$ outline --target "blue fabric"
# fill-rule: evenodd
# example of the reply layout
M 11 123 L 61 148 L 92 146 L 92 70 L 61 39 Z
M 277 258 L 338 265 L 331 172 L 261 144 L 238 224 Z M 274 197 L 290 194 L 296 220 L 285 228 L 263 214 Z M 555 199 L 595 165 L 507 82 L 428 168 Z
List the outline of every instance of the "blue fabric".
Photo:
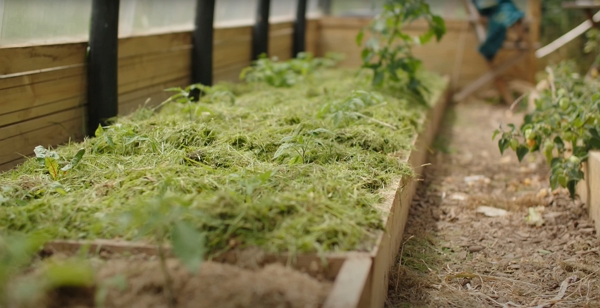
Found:
M 491 61 L 495 56 L 502 46 L 506 37 L 507 30 L 515 23 L 519 20 L 524 17 L 524 13 L 517 8 L 511 0 L 473 0 L 473 2 L 482 16 L 486 16 L 489 20 L 488 25 L 487 36 L 485 40 L 479 48 L 479 52 L 487 59 Z

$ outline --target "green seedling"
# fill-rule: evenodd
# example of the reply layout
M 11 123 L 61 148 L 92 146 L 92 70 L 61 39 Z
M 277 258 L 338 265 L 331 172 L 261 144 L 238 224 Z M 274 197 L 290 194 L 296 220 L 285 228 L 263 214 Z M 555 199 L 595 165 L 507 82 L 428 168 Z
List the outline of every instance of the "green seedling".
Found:
M 127 229 L 132 228 L 138 230 L 136 236 L 152 238 L 156 244 L 162 272 L 165 278 L 165 295 L 170 306 L 175 308 L 176 302 L 173 287 L 173 282 L 166 264 L 167 253 L 165 249 L 165 242 L 170 241 L 172 253 L 193 273 L 197 272 L 203 260 L 205 252 L 205 237 L 189 222 L 184 220 L 194 213 L 189 208 L 191 200 L 172 195 L 152 199 L 141 204 L 131 211 L 125 214 L 122 218 L 123 226 Z

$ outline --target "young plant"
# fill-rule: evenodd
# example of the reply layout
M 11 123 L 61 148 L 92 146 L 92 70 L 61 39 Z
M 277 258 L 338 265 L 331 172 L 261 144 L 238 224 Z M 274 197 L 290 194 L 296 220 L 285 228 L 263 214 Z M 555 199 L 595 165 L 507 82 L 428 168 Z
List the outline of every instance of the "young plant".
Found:
M 362 118 L 393 129 L 397 128 L 390 124 L 378 120 L 364 114 L 361 111 L 367 108 L 378 105 L 382 105 L 386 103 L 383 96 L 375 92 L 369 92 L 361 90 L 355 90 L 345 99 L 341 101 L 335 101 L 324 104 L 317 115 L 318 118 L 328 118 L 332 120 L 333 124 L 337 127 L 350 124 L 352 122 Z
M 161 269 L 165 279 L 165 294 L 170 307 L 175 307 L 176 303 L 172 279 L 166 264 L 167 253 L 165 249 L 165 244 L 169 239 L 172 252 L 190 272 L 197 272 L 203 260 L 205 251 L 205 237 L 192 224 L 184 220 L 193 214 L 189 207 L 191 200 L 170 194 L 147 201 L 126 214 L 123 218 L 124 227 L 128 229 L 137 229 L 137 237 L 151 237 L 156 243 Z
M 446 32 L 445 23 L 441 17 L 431 13 L 429 5 L 423 0 L 386 0 L 381 14 L 377 16 L 369 26 L 359 32 L 356 38 L 357 44 L 361 47 L 365 38 L 365 30 L 371 36 L 364 44 L 361 56 L 363 63 L 363 67 L 373 71 L 372 84 L 378 87 L 382 87 L 387 80 L 406 88 L 423 102 L 423 91 L 427 92 L 417 74 L 421 66 L 421 61 L 413 56 L 412 49 L 415 45 L 425 44 L 435 37 L 438 42 Z M 428 26 L 428 30 L 419 36 L 414 37 L 403 31 L 403 27 L 416 20 L 424 20 Z
M 324 133 L 334 135 L 331 131 L 321 128 L 309 131 L 304 133 L 302 126 L 296 132 L 281 139 L 281 144 L 275 153 L 273 157 L 274 160 L 282 159 L 284 157 L 289 157 L 288 164 L 291 165 L 308 163 L 308 152 L 312 149 L 325 147 L 324 141 L 316 137 L 321 133 Z
M 339 55 L 332 53 L 327 54 L 325 58 L 315 58 L 309 53 L 301 52 L 294 58 L 287 61 L 279 62 L 276 58 L 270 59 L 263 53 L 258 60 L 254 61 L 252 66 L 245 68 L 240 75 L 240 79 L 250 83 L 265 83 L 274 87 L 290 87 L 304 80 L 317 69 L 323 67 L 333 67 L 341 58 Z
M 520 162 L 529 153 L 538 151 L 542 152 L 551 168 L 550 184 L 553 190 L 560 186 L 568 189 L 573 198 L 577 182 L 583 179 L 585 174 L 581 171 L 582 163 L 587 160 L 589 150 L 600 150 L 600 85 L 596 80 L 582 78 L 576 71 L 574 62 L 567 62 L 559 65 L 553 69 L 548 68 L 550 89 L 543 92 L 541 96 L 535 103 L 535 110 L 525 116 L 523 125 L 519 128 L 512 124 L 508 124 L 506 129 L 501 128 L 494 132 L 493 138 L 500 134 L 498 145 L 501 153 L 508 149 L 515 151 Z

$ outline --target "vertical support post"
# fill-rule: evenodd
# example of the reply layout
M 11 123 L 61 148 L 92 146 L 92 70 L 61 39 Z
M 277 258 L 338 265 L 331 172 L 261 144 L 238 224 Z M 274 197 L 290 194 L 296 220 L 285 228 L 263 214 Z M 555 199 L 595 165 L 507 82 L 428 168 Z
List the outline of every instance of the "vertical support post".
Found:
M 258 59 L 260 55 L 264 53 L 268 53 L 269 42 L 269 26 L 270 4 L 271 0 L 259 0 L 258 3 L 256 19 L 255 24 L 253 29 L 252 46 L 252 59 Z
M 108 119 L 117 116 L 118 112 L 117 74 L 118 42 L 119 0 L 93 0 L 88 55 L 88 124 L 87 135 L 93 135 L 98 125 L 106 125 Z
M 193 45 L 192 58 L 192 82 L 210 86 L 213 82 L 213 41 L 215 0 L 197 0 L 195 26 L 192 41 Z
M 306 16 L 307 0 L 297 0 L 297 4 L 296 17 L 294 24 L 293 44 L 292 53 L 292 58 L 296 57 L 298 53 L 305 51 L 306 47 Z

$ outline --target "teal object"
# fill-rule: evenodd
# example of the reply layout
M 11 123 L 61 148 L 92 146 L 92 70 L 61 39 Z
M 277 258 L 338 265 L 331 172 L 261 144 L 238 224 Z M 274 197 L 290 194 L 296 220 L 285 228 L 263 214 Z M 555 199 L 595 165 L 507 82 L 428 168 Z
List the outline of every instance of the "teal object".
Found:
M 519 10 L 511 0 L 472 0 L 475 6 L 481 15 L 487 17 L 489 21 L 488 25 L 487 36 L 485 40 L 479 48 L 479 52 L 488 60 L 491 61 L 495 56 L 502 46 L 506 37 L 507 30 L 519 20 L 525 16 L 525 14 Z

